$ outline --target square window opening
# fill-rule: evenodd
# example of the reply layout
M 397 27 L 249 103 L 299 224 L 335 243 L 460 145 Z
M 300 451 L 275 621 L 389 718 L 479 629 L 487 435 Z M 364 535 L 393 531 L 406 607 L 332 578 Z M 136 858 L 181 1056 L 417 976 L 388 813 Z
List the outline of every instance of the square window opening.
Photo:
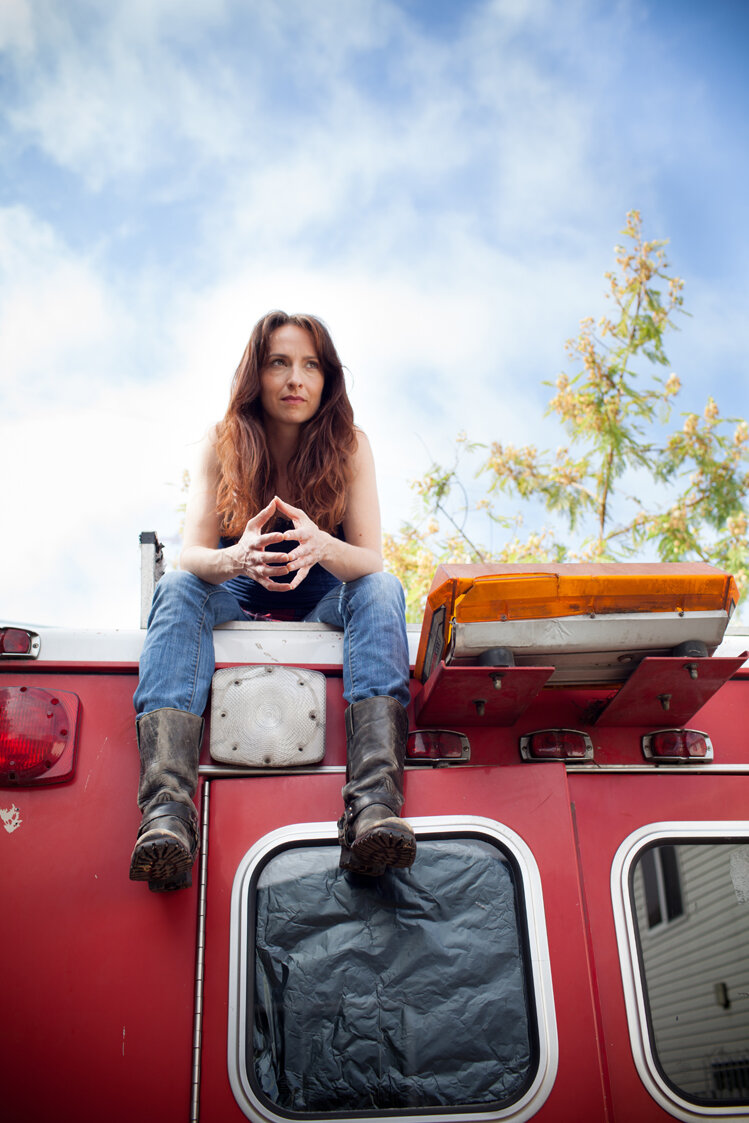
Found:
M 355 877 L 338 869 L 339 848 L 331 842 L 294 843 L 275 849 L 254 869 L 247 894 L 247 989 L 244 1062 L 247 1081 L 272 1118 L 353 1118 L 377 1112 L 414 1115 L 427 1111 L 455 1119 L 457 1111 L 500 1110 L 520 1100 L 532 1085 L 539 1069 L 539 1038 L 522 877 L 515 857 L 494 841 L 466 834 L 451 837 L 420 837 L 418 862 L 409 870 L 391 870 L 382 878 Z

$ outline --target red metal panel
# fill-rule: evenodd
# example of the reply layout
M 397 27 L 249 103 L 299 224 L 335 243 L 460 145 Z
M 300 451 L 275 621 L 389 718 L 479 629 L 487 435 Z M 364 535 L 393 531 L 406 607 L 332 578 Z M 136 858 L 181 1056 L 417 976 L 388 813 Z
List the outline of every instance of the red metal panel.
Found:
M 443 661 L 414 699 L 415 720 L 417 725 L 455 727 L 466 725 L 512 725 L 521 715 L 554 671 L 554 667 L 503 667 L 499 668 L 447 666 Z
M 131 700 L 136 674 L 57 674 L 35 667 L 33 683 L 79 694 L 81 701 L 78 769 L 73 782 L 45 789 L 0 789 L 0 884 L 4 905 L 0 936 L 4 1022 L 0 1055 L 3 1119 L 125 1123 L 145 1116 L 167 1123 L 188 1119 L 197 890 L 158 896 L 126 878 L 138 817 L 135 801 L 138 767 Z M 468 725 L 477 768 L 423 769 L 406 774 L 407 815 L 482 815 L 505 824 L 526 840 L 538 863 L 543 885 L 560 1048 L 559 1074 L 549 1099 L 536 1116 L 543 1123 L 571 1123 L 589 1119 L 662 1123 L 668 1116 L 651 1099 L 636 1074 L 629 1044 L 609 891 L 610 865 L 620 841 L 644 823 L 663 820 L 745 819 L 749 798 L 749 775 L 667 774 L 654 767 L 647 775 L 576 774 L 567 778 L 563 765 L 518 762 L 518 733 L 559 724 L 591 730 L 594 708 L 608 692 L 580 688 L 537 692 L 524 715 L 488 716 L 471 724 L 448 706 L 446 725 Z M 342 773 L 219 779 L 212 784 L 203 1072 L 202 1118 L 211 1123 L 242 1123 L 227 1078 L 226 1053 L 230 895 L 237 864 L 256 839 L 282 825 L 313 820 L 334 821 L 340 813 Z M 707 700 L 700 695 L 699 726 L 711 733 L 717 764 L 746 763 L 746 676 L 739 675 Z M 617 711 L 607 708 L 593 731 L 597 764 L 643 764 L 639 732 L 679 721 L 657 703 L 655 719 L 645 705 L 666 688 L 642 675 L 643 698 L 631 702 L 640 729 L 607 726 Z M 330 677 L 327 765 L 344 761 L 341 683 Z M 687 685 L 702 681 L 702 661 L 646 660 L 680 667 Z M 30 667 L 4 673 L 4 684 L 30 681 Z M 513 685 L 524 674 L 550 668 L 502 668 Z M 446 668 L 478 675 L 485 686 L 492 668 Z M 614 1110 L 607 1106 L 605 1064 L 609 1065 Z M 729 663 L 732 671 L 741 660 L 707 660 L 710 670 Z M 475 714 L 469 676 L 464 710 Z M 577 850 L 569 797 L 573 799 L 580 843 Z M 683 667 L 698 661 L 697 681 Z
M 678 774 L 654 772 L 649 774 L 621 774 L 606 776 L 576 774 L 569 777 L 570 792 L 574 803 L 581 866 L 584 871 L 585 899 L 588 916 L 613 1105 L 613 1119 L 625 1123 L 660 1123 L 673 1117 L 656 1104 L 644 1086 L 636 1070 L 630 1045 L 612 908 L 610 884 L 612 862 L 620 844 L 641 826 L 666 820 L 680 822 L 745 820 L 749 797 L 749 775 Z
M 0 891 L 4 904 L 0 935 L 3 1023 L 0 1069 L 2 1117 L 9 1121 L 74 1120 L 78 1123 L 128 1123 L 135 1118 L 183 1123 L 189 1116 L 196 898 L 196 890 L 159 896 L 128 880 L 129 859 L 139 818 L 136 802 L 138 758 L 131 707 L 135 676 L 78 675 L 34 675 L 34 684 L 75 691 L 81 699 L 78 770 L 73 782 L 45 789 L 0 789 L 0 809 L 13 812 L 14 830 L 0 829 Z M 4 681 L 27 682 L 21 671 L 4 677 Z
M 670 657 L 646 657 L 602 712 L 598 720 L 598 724 L 629 726 L 684 726 L 742 665 L 748 655 L 744 654 L 736 658 L 718 658 L 686 659 Z
M 593 1003 L 588 947 L 582 909 L 565 771 L 562 765 L 550 764 L 538 768 L 522 765 L 501 768 L 437 769 L 406 773 L 406 810 L 409 816 L 471 814 L 496 819 L 518 833 L 531 848 L 541 871 L 556 1008 L 560 1054 L 557 1078 L 548 1100 L 535 1117 L 542 1123 L 580 1123 L 580 1119 L 602 1121 L 607 1119 Z M 237 1123 L 246 1118 L 234 1102 L 227 1075 L 227 1022 L 230 902 L 233 877 L 244 854 L 259 837 L 281 825 L 309 821 L 334 821 L 340 813 L 342 775 L 318 775 L 309 777 L 266 777 L 212 782 L 206 953 L 209 966 L 206 975 L 202 1102 L 206 1119 Z

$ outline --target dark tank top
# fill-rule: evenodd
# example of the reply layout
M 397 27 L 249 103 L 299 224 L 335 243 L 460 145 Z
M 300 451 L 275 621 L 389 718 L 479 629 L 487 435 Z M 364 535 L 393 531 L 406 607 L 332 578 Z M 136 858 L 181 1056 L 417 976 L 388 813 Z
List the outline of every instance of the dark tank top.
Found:
M 246 576 L 237 576 L 224 583 L 224 587 L 235 596 L 244 610 L 253 616 L 266 617 L 279 620 L 302 620 L 314 608 L 324 595 L 342 582 L 319 564 L 315 564 L 297 588 L 287 592 L 273 592 Z M 291 552 L 299 543 L 292 540 L 269 545 L 266 552 Z M 239 539 L 220 537 L 219 548 L 225 548 L 236 543 Z M 283 583 L 293 580 L 294 574 L 284 574 L 270 580 Z M 283 531 L 293 528 L 291 522 L 285 522 L 274 528 Z M 335 536 L 343 540 L 342 525 L 336 529 Z

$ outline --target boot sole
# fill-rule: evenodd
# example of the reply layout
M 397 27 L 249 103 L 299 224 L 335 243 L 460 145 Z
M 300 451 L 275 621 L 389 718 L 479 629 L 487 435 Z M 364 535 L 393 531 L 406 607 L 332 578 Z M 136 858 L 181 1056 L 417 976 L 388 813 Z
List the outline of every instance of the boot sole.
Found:
M 373 827 L 355 840 L 351 847 L 351 852 L 363 867 L 372 867 L 385 866 L 393 868 L 408 868 L 413 864 L 416 854 L 416 839 L 410 831 L 382 825 Z
M 185 846 L 176 834 L 162 830 L 146 832 L 136 844 L 132 855 L 129 876 L 131 880 L 154 882 L 156 891 L 185 887 L 191 884 L 191 876 L 189 881 L 184 880 L 184 875 L 190 873 L 195 857 Z
M 380 863 L 374 865 L 369 862 L 364 862 L 347 847 L 342 846 L 340 856 L 339 867 L 348 872 L 368 877 L 377 877 L 381 876 L 385 873 L 387 868 L 384 864 Z
M 175 877 L 165 880 L 160 880 L 152 878 L 148 880 L 148 887 L 151 892 L 170 892 L 192 887 L 192 876 L 191 869 L 187 869 Z

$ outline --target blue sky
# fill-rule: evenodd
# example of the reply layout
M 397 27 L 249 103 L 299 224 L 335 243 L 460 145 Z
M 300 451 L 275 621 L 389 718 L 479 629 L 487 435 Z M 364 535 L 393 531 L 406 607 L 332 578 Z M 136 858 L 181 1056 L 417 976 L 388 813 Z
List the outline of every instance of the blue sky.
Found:
M 3 0 L 0 4 L 0 446 L 3 466 L 0 613 L 6 619 L 87 626 L 138 626 L 138 532 L 150 528 L 174 540 L 180 480 L 206 427 L 223 414 L 230 380 L 254 321 L 271 307 L 315 312 L 328 322 L 348 371 L 356 416 L 376 450 L 385 529 L 395 530 L 415 505 L 407 482 L 427 469 L 432 456 L 449 459 L 455 435 L 557 446 L 560 434 L 542 416 L 549 392 L 540 384 L 565 368 L 564 344 L 584 317 L 604 312 L 604 282 L 627 210 L 640 208 L 648 237 L 670 239 L 669 260 L 685 281 L 685 306 L 692 316 L 669 341 L 668 355 L 684 386 L 678 408 L 701 410 L 712 393 L 725 415 L 749 417 L 747 146 L 749 4 L 734 0 L 101 0 Z

